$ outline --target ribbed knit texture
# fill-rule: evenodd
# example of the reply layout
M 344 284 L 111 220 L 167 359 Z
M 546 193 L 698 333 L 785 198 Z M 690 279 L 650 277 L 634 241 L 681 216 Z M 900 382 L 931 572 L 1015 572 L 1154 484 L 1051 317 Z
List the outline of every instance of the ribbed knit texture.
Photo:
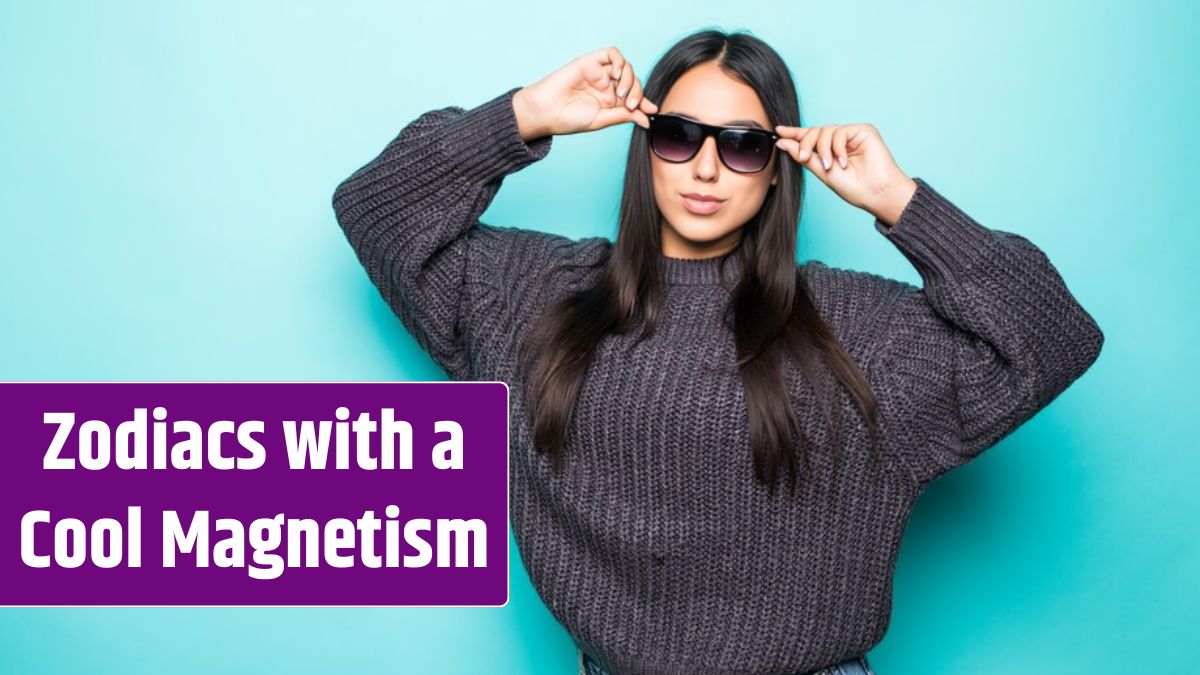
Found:
M 882 639 L 889 621 L 894 562 L 912 503 L 931 480 L 979 455 L 1049 403 L 1097 359 L 1104 336 L 1041 250 L 1019 235 L 985 228 L 917 177 L 917 191 L 892 228 L 876 219 L 875 229 L 899 248 L 920 273 L 924 287 L 811 261 L 799 265 L 823 318 L 871 383 L 879 400 L 886 471 L 870 474 L 866 430 L 849 395 L 842 396 L 846 457 L 835 475 L 828 440 L 811 393 L 792 368 L 784 371 L 801 422 L 816 442 L 813 481 L 802 481 L 794 498 L 784 489 L 772 496 L 754 480 L 743 390 L 734 370 L 734 339 L 722 322 L 722 310 L 739 269 L 734 251 L 723 284 L 716 260 L 659 259 L 668 284 L 659 327 L 653 337 L 626 352 L 636 335 L 607 337 L 596 349 L 570 425 L 563 474 L 552 474 L 549 460 L 533 452 L 522 390 L 511 387 L 511 517 L 523 564 L 546 605 L 584 651 L 616 675 L 762 675 L 804 672 L 865 653 Z M 546 156 L 553 137 L 524 142 L 517 132 L 512 89 L 470 110 L 454 106 L 429 111 L 407 125 L 379 155 L 339 185 L 332 200 L 337 219 L 371 280 L 424 350 L 454 379 L 518 382 L 517 347 L 542 309 L 559 296 L 594 283 L 608 241 L 485 224 L 479 220 L 506 176 Z

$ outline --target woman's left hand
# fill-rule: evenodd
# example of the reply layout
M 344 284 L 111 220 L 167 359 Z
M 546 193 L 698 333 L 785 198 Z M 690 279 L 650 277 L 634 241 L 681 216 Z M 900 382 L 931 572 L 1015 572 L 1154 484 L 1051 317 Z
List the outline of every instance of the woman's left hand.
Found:
M 916 190 L 917 184 L 899 168 L 876 128 L 871 123 L 809 127 L 776 126 L 775 132 L 783 137 L 775 145 L 805 167 L 848 203 L 868 211 L 888 225 L 894 224 Z

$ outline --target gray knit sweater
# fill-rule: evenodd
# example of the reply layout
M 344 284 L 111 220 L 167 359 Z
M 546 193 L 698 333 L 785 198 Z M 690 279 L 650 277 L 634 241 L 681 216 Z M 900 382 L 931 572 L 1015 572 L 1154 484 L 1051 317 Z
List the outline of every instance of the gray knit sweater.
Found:
M 1042 251 L 1020 235 L 984 228 L 918 177 L 917 191 L 893 227 L 876 219 L 875 226 L 917 268 L 924 288 L 811 260 L 799 265 L 820 313 L 869 381 L 878 397 L 886 471 L 870 473 L 866 430 L 849 396 L 844 396 L 845 457 L 835 475 L 827 449 L 813 455 L 814 481 L 800 481 L 794 498 L 784 489 L 771 496 L 753 477 L 747 416 L 739 377 L 707 367 L 734 361 L 734 342 L 721 317 L 729 292 L 718 276 L 717 261 L 659 258 L 668 287 L 657 332 L 629 353 L 623 350 L 637 335 L 611 336 L 599 345 L 574 411 L 561 475 L 532 448 L 523 392 L 511 388 L 511 518 L 522 561 L 541 598 L 580 648 L 617 675 L 785 674 L 816 668 L 867 652 L 882 639 L 889 622 L 894 562 L 911 507 L 928 482 L 983 452 L 1049 403 L 1096 360 L 1104 337 Z M 479 222 L 506 175 L 547 156 L 553 137 L 524 142 L 517 132 L 512 89 L 470 110 L 455 106 L 428 111 L 404 127 L 379 155 L 339 185 L 332 200 L 337 219 L 370 279 L 423 349 L 454 379 L 518 382 L 516 349 L 539 312 L 560 295 L 595 282 L 606 237 L 579 238 Z M 798 404 L 797 415 L 817 445 L 827 439 L 807 386 L 793 371 L 784 377 Z M 736 280 L 740 267 L 726 265 L 726 280 Z

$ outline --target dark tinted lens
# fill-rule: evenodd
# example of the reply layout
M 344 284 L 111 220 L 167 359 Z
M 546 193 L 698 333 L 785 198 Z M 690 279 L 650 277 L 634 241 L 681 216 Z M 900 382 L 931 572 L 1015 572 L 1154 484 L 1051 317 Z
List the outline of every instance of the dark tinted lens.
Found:
M 652 149 L 655 153 L 665 160 L 675 162 L 681 162 L 690 159 L 699 149 L 702 139 L 702 130 L 695 125 L 677 118 L 663 117 L 658 117 L 653 120 L 650 131 L 650 141 Z
M 754 172 L 763 169 L 770 160 L 773 145 L 773 141 L 768 134 L 759 132 L 736 130 L 724 130 L 719 134 L 718 147 L 719 151 L 725 163 L 734 171 L 745 172 Z

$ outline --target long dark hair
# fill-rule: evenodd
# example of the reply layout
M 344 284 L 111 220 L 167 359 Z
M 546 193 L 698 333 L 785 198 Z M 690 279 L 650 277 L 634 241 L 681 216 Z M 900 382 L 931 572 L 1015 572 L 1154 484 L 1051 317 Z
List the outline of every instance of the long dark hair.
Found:
M 790 355 L 814 393 L 833 432 L 833 447 L 840 446 L 841 406 L 830 373 L 851 393 L 869 426 L 871 444 L 878 463 L 876 400 L 868 383 L 817 312 L 796 262 L 797 231 L 804 185 L 802 167 L 777 156 L 778 184 L 770 187 L 760 211 L 744 224 L 740 246 L 741 274 L 726 311 L 735 341 L 748 415 L 755 477 L 773 493 L 781 470 L 786 467 L 790 489 L 795 493 L 797 436 L 807 474 L 812 441 L 795 417 L 793 402 L 780 374 L 783 356 Z M 606 334 L 627 334 L 640 320 L 645 327 L 635 343 L 654 333 L 663 296 L 658 262 L 661 254 L 661 215 L 654 197 L 648 142 L 645 130 L 635 124 L 627 160 L 617 240 L 601 257 L 602 270 L 595 285 L 572 293 L 551 304 L 535 323 L 520 350 L 535 450 L 549 454 L 557 471 L 574 406 L 595 349 Z M 682 39 L 664 54 L 644 83 L 644 97 L 660 103 L 678 78 L 693 67 L 714 60 L 725 72 L 755 88 L 772 124 L 801 126 L 798 98 L 789 70 L 778 54 L 762 40 L 744 31 L 731 34 L 706 29 Z M 834 452 L 834 471 L 840 461 Z

